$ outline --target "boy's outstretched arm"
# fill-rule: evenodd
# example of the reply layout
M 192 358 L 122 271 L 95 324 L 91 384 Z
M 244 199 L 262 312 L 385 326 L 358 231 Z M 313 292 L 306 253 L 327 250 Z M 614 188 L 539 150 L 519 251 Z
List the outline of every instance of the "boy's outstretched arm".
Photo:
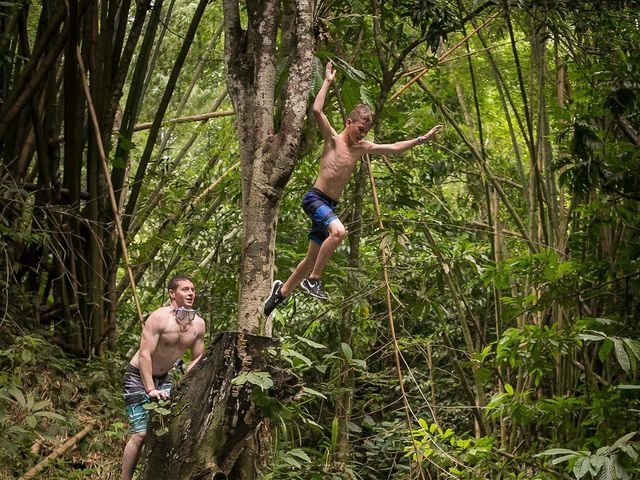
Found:
M 412 139 L 396 142 L 392 144 L 377 144 L 370 142 L 371 144 L 366 153 L 375 154 L 387 155 L 401 153 L 409 149 L 426 142 L 433 138 L 443 127 L 443 125 L 435 125 L 429 132 L 414 139 Z
M 323 138 L 325 141 L 330 140 L 335 133 L 323 111 L 325 101 L 330 86 L 335 77 L 336 73 L 333 69 L 332 62 L 330 61 L 326 64 L 325 76 L 325 80 L 314 101 L 313 108 L 313 113 L 319 129 Z

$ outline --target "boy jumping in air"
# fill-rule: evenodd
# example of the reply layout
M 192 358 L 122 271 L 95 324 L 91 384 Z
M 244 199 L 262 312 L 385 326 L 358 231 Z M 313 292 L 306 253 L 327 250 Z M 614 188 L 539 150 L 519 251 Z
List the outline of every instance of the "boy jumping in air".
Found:
M 300 284 L 305 291 L 315 298 L 327 300 L 328 296 L 323 287 L 320 278 L 325 267 L 345 235 L 345 227 L 335 213 L 338 201 L 349 179 L 357 161 L 365 154 L 375 154 L 388 155 L 400 153 L 428 141 L 438 133 L 442 125 L 435 126 L 426 134 L 413 139 L 401 141 L 391 144 L 376 144 L 364 139 L 372 125 L 372 113 L 366 105 L 357 105 L 348 116 L 344 130 L 340 134 L 333 129 L 323 111 L 325 100 L 330 86 L 336 74 L 330 61 L 326 67 L 324 82 L 313 103 L 313 113 L 324 141 L 320 162 L 319 175 L 313 186 L 303 197 L 303 209 L 312 221 L 307 254 L 292 273 L 284 284 L 279 280 L 274 280 L 271 292 L 264 304 L 263 312 L 267 317 L 276 308 L 285 302 L 290 293 Z

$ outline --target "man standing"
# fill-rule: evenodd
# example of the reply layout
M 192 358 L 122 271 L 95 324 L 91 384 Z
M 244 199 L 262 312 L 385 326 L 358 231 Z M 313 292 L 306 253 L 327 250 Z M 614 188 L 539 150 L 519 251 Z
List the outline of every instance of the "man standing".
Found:
M 279 280 L 274 281 L 270 295 L 264 302 L 263 313 L 267 316 L 281 304 L 285 303 L 288 295 L 300 284 L 303 289 L 313 297 L 325 300 L 329 299 L 320 279 L 323 270 L 345 235 L 345 227 L 335 213 L 339 198 L 348 182 L 357 161 L 367 154 L 375 154 L 388 155 L 400 153 L 430 140 L 441 129 L 442 125 L 435 126 L 427 133 L 411 139 L 389 144 L 377 144 L 364 139 L 373 124 L 372 112 L 364 105 L 358 105 L 352 110 L 347 119 L 344 130 L 339 134 L 333 129 L 323 111 L 327 93 L 335 75 L 331 62 L 326 65 L 325 80 L 313 103 L 313 113 L 324 142 L 320 160 L 319 174 L 312 189 L 306 193 L 303 199 L 303 209 L 312 221 L 307 254 L 284 284 Z
M 146 436 L 149 411 L 143 408 L 143 404 L 156 400 L 165 400 L 170 397 L 171 385 L 168 373 L 176 361 L 180 360 L 189 348 L 192 358 L 187 370 L 191 369 L 198 361 L 204 353 L 204 344 L 205 324 L 203 319 L 197 315 L 193 307 L 196 295 L 194 285 L 188 277 L 176 276 L 169 281 L 168 288 L 170 299 L 170 305 L 157 309 L 149 316 L 144 325 L 140 341 L 140 346 L 128 365 L 124 377 L 124 395 L 127 412 L 133 433 L 125 446 L 122 463 L 122 480 L 131 480 Z

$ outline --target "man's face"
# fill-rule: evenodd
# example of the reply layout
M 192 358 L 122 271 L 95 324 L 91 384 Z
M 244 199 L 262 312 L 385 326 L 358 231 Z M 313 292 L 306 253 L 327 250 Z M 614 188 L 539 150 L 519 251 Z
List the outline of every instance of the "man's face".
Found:
M 368 133 L 370 128 L 370 124 L 366 122 L 359 120 L 354 121 L 350 119 L 347 119 L 347 128 L 349 132 L 349 136 L 354 143 L 361 141 Z
M 178 285 L 175 290 L 169 290 L 169 294 L 173 304 L 177 307 L 183 307 L 192 308 L 196 297 L 195 290 L 194 286 L 192 282 L 188 280 L 179 280 Z

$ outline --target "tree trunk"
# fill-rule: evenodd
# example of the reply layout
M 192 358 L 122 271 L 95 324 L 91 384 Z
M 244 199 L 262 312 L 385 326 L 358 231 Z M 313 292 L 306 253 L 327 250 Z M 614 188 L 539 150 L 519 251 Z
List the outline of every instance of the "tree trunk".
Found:
M 271 321 L 261 315 L 262 302 L 269 292 L 274 261 L 275 237 L 280 200 L 295 165 L 310 88 L 313 44 L 311 32 L 311 4 L 306 0 L 292 2 L 294 8 L 281 8 L 281 1 L 246 1 L 248 20 L 246 31 L 242 28 L 238 0 L 226 0 L 224 4 L 225 44 L 225 64 L 230 97 L 235 107 L 241 159 L 243 206 L 243 236 L 238 315 L 238 330 L 271 335 Z M 277 89 L 276 59 L 279 50 L 288 52 L 288 77 L 285 86 Z M 281 16 L 288 31 L 278 36 Z
M 277 341 L 271 338 L 225 331 L 214 338 L 200 361 L 175 388 L 172 397 L 172 414 L 164 417 L 157 413 L 152 414 L 145 448 L 147 453 L 140 480 L 168 479 L 177 480 L 220 480 L 229 478 L 236 463 L 248 440 L 260 426 L 265 418 L 263 412 L 295 398 L 301 393 L 302 387 L 297 376 L 288 371 L 270 367 L 271 359 L 267 349 L 277 346 Z M 260 387 L 248 382 L 241 385 L 232 383 L 237 376 L 254 371 L 268 371 L 275 385 L 268 390 L 269 397 L 264 396 Z M 259 397 L 262 408 L 255 401 Z

